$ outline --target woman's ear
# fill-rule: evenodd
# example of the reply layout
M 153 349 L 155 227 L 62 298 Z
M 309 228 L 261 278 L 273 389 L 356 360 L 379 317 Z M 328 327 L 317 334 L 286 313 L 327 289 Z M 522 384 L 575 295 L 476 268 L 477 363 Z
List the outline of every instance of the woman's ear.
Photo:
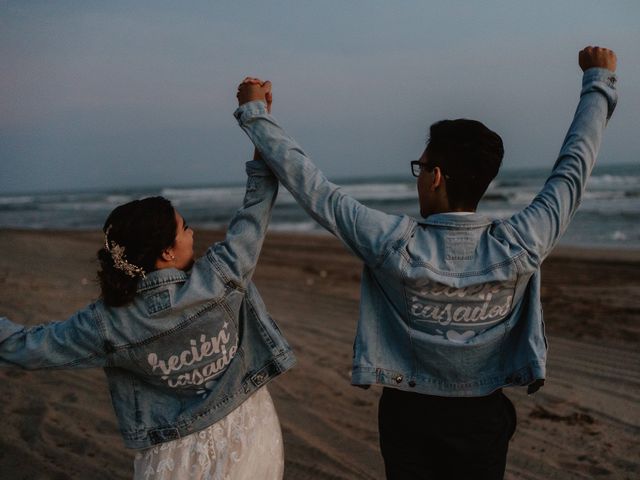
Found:
M 161 259 L 165 262 L 169 263 L 176 259 L 174 254 L 173 253 L 173 249 L 169 248 L 164 250 L 163 251 L 161 255 Z

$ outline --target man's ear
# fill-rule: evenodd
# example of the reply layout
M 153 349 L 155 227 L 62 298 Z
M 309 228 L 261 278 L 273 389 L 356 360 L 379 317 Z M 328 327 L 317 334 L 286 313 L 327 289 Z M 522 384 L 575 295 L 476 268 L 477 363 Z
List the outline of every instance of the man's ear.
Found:
M 439 188 L 442 184 L 444 179 L 444 177 L 440 168 L 440 167 L 435 166 L 433 172 L 433 178 L 430 187 L 431 190 L 434 191 Z

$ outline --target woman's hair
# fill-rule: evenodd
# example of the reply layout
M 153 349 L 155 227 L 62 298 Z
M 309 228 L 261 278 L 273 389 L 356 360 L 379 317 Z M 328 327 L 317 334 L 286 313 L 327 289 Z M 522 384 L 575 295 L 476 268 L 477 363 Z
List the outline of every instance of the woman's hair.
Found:
M 159 196 L 136 200 L 117 207 L 110 214 L 104 224 L 105 246 L 99 250 L 97 254 L 100 265 L 98 276 L 103 301 L 110 306 L 122 306 L 132 301 L 135 296 L 139 279 L 155 269 L 156 260 L 160 257 L 163 251 L 174 244 L 177 227 L 174 208 L 169 200 Z

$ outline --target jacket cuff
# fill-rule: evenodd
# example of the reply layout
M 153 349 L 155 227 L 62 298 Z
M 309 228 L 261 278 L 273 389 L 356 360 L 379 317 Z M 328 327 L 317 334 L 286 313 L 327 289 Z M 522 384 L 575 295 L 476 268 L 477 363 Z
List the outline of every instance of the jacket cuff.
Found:
M 8 338 L 15 333 L 23 330 L 24 326 L 16 324 L 11 321 L 5 317 L 0 317 L 0 342 L 2 342 Z
M 615 73 L 609 70 L 601 68 L 590 68 L 584 72 L 582 84 L 581 96 L 588 93 L 596 91 L 602 93 L 607 99 L 608 107 L 607 120 L 611 117 L 616 106 L 618 97 L 616 86 L 617 82 L 617 77 Z
M 256 116 L 268 114 L 266 107 L 266 105 L 263 101 L 257 100 L 255 101 L 249 102 L 242 105 L 235 110 L 234 116 L 238 122 L 241 126 L 249 119 Z

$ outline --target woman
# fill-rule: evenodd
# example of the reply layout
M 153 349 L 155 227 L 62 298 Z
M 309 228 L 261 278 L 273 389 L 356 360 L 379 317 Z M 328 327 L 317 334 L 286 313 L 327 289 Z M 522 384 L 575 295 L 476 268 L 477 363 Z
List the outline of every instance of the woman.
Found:
M 247 162 L 248 181 L 244 204 L 231 221 L 225 240 L 210 247 L 204 256 L 194 261 L 193 232 L 169 201 L 161 197 L 145 198 L 117 207 L 104 222 L 104 246 L 99 250 L 101 298 L 62 322 L 27 328 L 0 316 L 0 365 L 37 369 L 103 367 L 109 383 L 112 401 L 126 447 L 140 449 L 134 461 L 135 478 L 190 479 L 281 479 L 283 472 L 282 440 L 278 419 L 265 385 L 296 362 L 288 344 L 269 315 L 251 281 L 277 192 L 277 182 L 261 159 Z

